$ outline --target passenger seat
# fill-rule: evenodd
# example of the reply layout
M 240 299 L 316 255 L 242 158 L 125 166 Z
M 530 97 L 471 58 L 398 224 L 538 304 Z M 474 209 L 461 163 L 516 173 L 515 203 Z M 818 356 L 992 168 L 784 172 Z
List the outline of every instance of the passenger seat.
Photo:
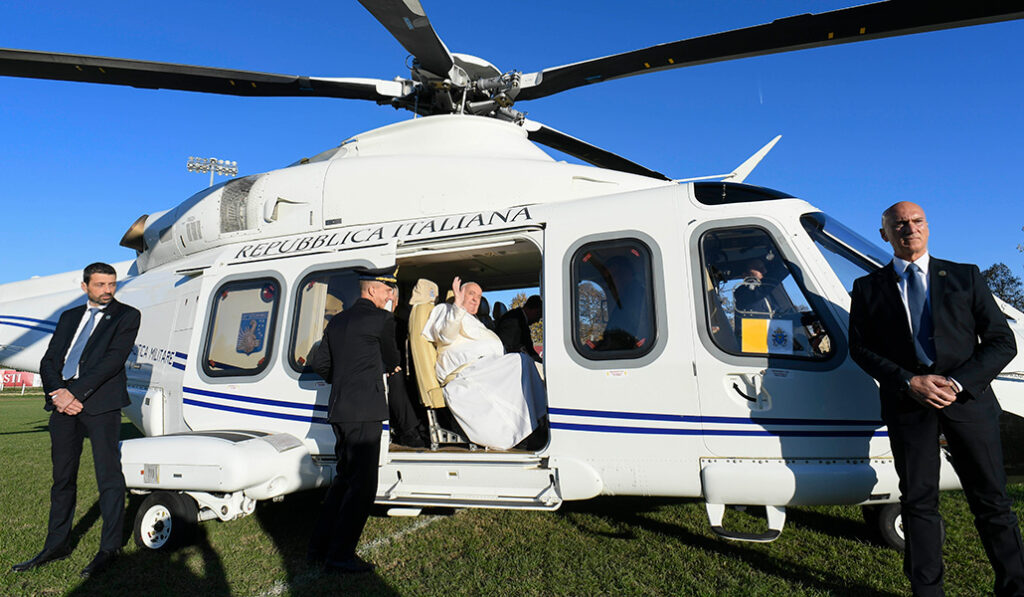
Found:
M 417 281 L 409 300 L 411 307 L 409 318 L 409 345 L 415 371 L 416 380 L 421 400 L 427 411 L 429 433 L 432 450 L 437 450 L 440 444 L 470 444 L 469 440 L 461 434 L 441 427 L 438 421 L 437 410 L 446 407 L 442 384 L 438 382 L 436 375 L 437 350 L 434 344 L 421 335 L 436 301 L 438 290 L 436 283 L 422 278 Z

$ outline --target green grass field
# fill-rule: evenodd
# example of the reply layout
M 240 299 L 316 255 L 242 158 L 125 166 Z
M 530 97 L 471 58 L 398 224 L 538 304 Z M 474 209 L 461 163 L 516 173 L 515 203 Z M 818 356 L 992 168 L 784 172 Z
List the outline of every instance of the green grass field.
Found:
M 8 391 L 0 395 L 0 525 L 0 595 L 345 595 L 900 595 L 909 593 L 898 553 L 873 543 L 857 507 L 791 508 L 783 537 L 771 544 L 730 543 L 716 538 L 709 529 L 700 501 L 612 497 L 566 504 L 555 513 L 472 510 L 426 513 L 416 518 L 371 517 L 364 535 L 360 555 L 378 565 L 376 573 L 353 578 L 324 574 L 305 564 L 305 546 L 322 491 L 290 495 L 281 503 L 259 503 L 255 515 L 229 523 L 203 522 L 198 543 L 169 555 L 140 550 L 129 540 L 120 559 L 103 576 L 83 582 L 77 574 L 98 549 L 100 524 L 91 455 L 86 444 L 79 480 L 79 499 L 73 536 L 78 547 L 69 559 L 16 575 L 9 566 L 38 552 L 45 536 L 50 471 L 47 420 L 40 394 L 22 396 Z M 948 492 L 941 503 L 947 522 L 947 592 L 951 595 L 979 595 L 991 593 L 992 576 L 961 494 Z M 736 525 L 753 527 L 759 523 L 747 513 L 729 512 Z M 1010 487 L 1020 517 L 1024 503 L 1024 486 Z M 141 499 L 129 500 L 128 525 Z M 136 434 L 125 421 L 125 437 Z

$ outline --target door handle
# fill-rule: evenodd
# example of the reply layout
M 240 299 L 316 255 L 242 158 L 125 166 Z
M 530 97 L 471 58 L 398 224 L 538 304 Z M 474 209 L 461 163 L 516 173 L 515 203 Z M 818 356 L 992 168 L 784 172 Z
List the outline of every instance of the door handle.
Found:
M 735 391 L 742 397 L 748 401 L 753 402 L 757 402 L 757 397 L 752 397 L 748 395 L 742 391 L 737 383 L 733 383 L 732 386 Z
M 764 386 L 764 371 L 749 373 L 741 373 L 729 374 L 733 381 L 732 386 L 733 390 L 747 401 L 757 403 L 770 398 L 767 393 Z M 753 395 L 748 394 L 745 390 L 752 387 Z M 737 380 L 741 381 L 745 387 L 741 387 Z

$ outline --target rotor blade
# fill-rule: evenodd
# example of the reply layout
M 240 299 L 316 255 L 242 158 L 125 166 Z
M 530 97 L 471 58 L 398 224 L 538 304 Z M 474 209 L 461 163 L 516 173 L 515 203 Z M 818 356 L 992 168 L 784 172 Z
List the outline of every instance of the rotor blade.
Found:
M 670 178 L 661 173 L 652 170 L 618 155 L 561 132 L 535 121 L 526 120 L 523 126 L 527 131 L 529 140 L 539 143 L 575 157 L 595 166 L 668 181 Z
M 274 74 L 157 62 L 9 49 L 0 49 L 0 75 L 8 76 L 121 85 L 152 89 L 168 89 L 245 96 L 305 96 L 371 100 L 383 103 L 405 94 L 403 83 L 396 81 L 353 78 L 322 78 Z
M 752 27 L 658 45 L 647 48 L 548 69 L 524 75 L 517 101 L 535 99 L 584 85 L 643 73 L 789 51 L 1016 19 L 1024 17 L 1024 3 L 1019 0 L 982 0 L 922 3 L 909 0 L 888 0 L 824 13 L 799 15 Z
M 454 63 L 452 56 L 431 25 L 419 0 L 359 0 L 362 5 L 390 32 L 409 53 L 413 55 L 424 69 L 442 77 L 447 76 Z

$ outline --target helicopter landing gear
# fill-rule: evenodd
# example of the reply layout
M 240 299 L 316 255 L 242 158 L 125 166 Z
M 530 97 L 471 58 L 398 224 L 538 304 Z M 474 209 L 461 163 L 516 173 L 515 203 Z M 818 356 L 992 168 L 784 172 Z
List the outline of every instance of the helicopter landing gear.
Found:
M 148 495 L 142 503 L 136 515 L 133 532 L 134 541 L 139 547 L 154 550 L 172 551 L 178 548 L 189 544 L 194 538 L 199 519 L 197 503 L 192 497 L 180 492 L 158 491 Z

